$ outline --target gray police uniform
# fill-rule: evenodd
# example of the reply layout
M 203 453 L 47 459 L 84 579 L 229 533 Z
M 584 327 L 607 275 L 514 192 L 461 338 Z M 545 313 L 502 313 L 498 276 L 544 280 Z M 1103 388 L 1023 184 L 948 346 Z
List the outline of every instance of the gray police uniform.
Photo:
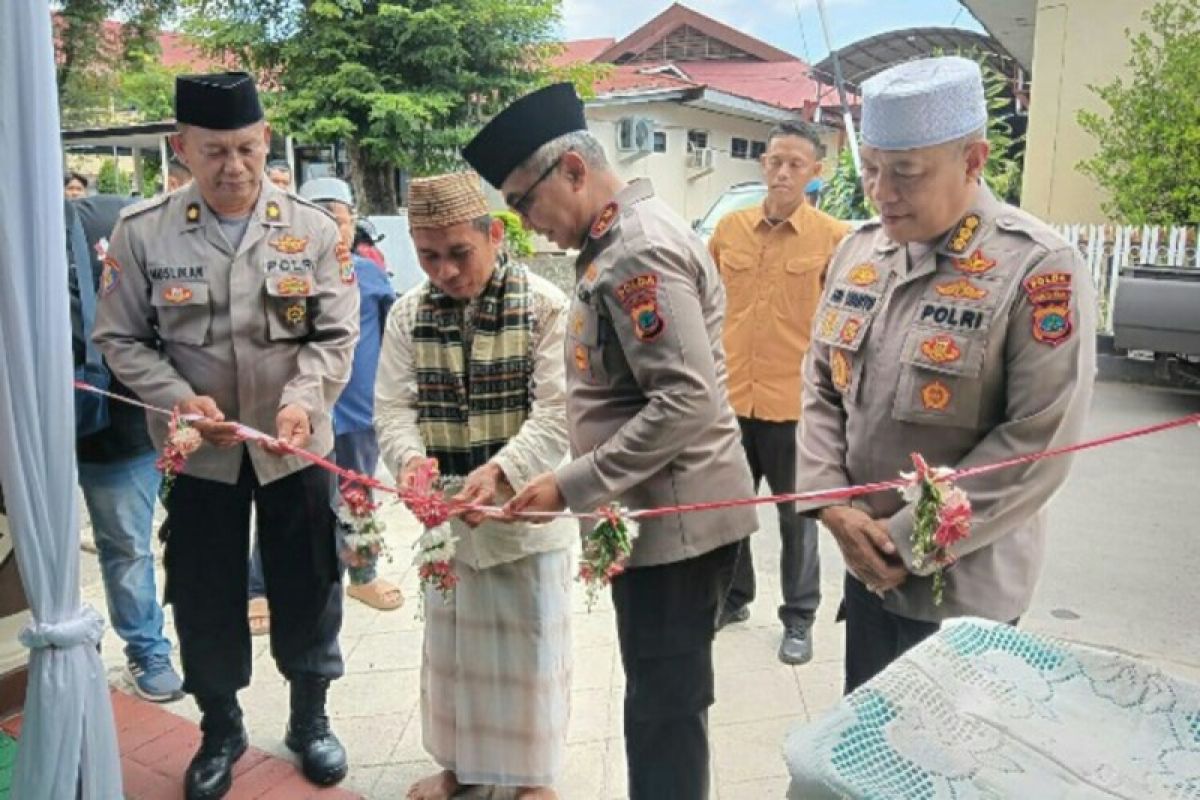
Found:
M 226 417 L 273 435 L 276 415 L 284 405 L 297 404 L 307 412 L 313 429 L 308 449 L 325 455 L 333 445 L 330 411 L 348 377 L 357 331 L 359 296 L 349 255 L 339 246 L 337 228 L 325 212 L 265 182 L 240 244 L 232 246 L 195 185 L 127 208 L 114 231 L 104 272 L 94 338 L 115 375 L 148 403 L 166 408 L 194 395 L 211 395 Z M 207 444 L 189 458 L 184 474 L 176 478 L 167 500 L 166 548 L 167 600 L 174 604 L 187 692 L 224 695 L 249 684 L 250 645 L 245 608 L 249 513 L 255 503 L 272 615 L 272 651 L 282 672 L 339 677 L 343 667 L 336 640 L 341 618 L 341 598 L 329 475 L 297 457 L 276 457 L 251 444 L 222 449 Z M 166 434 L 166 419 L 151 414 L 149 431 L 160 449 Z
M 577 286 L 567 325 L 567 411 L 573 461 L 556 472 L 556 479 L 570 508 L 587 512 L 615 500 L 634 510 L 752 496 L 751 477 L 726 389 L 721 329 L 724 312 L 724 288 L 714 264 L 699 239 L 654 194 L 649 181 L 636 181 L 624 189 L 596 220 L 577 261 Z M 757 529 L 756 511 L 746 507 L 660 517 L 642 521 L 628 571 L 612 583 L 619 637 L 626 676 L 625 731 L 631 798 L 698 798 L 706 796 L 708 773 L 706 710 L 713 700 L 712 645 L 717 610 L 727 591 L 739 542 Z
M 1096 295 L 1088 269 L 1077 252 L 1040 220 L 997 200 L 981 185 L 973 206 L 945 238 L 926 247 L 892 243 L 876 219 L 846 239 L 831 265 L 828 284 L 814 322 L 813 343 L 806 360 L 799 459 L 800 492 L 892 479 L 911 466 L 910 453 L 919 451 L 930 465 L 964 468 L 1058 447 L 1080 440 L 1091 397 L 1095 367 Z M 847 575 L 847 689 L 854 689 L 949 616 L 972 615 L 1003 621 L 1015 620 L 1028 608 L 1041 568 L 1045 544 L 1045 506 L 1066 480 L 1071 458 L 1058 457 L 962 481 L 974 509 L 971 536 L 950 548 L 959 561 L 947 571 L 943 604 L 933 604 L 931 569 L 912 566 L 912 510 L 896 491 L 870 494 L 854 503 L 872 517 L 884 521 L 911 576 L 879 601 L 855 577 Z M 892 627 L 871 625 L 881 612 L 898 625 Z M 828 501 L 801 505 L 802 511 L 828 505 Z

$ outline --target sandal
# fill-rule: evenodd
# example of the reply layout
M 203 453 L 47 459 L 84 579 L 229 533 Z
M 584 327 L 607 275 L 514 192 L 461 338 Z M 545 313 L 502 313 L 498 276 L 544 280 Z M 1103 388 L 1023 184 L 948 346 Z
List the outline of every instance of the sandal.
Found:
M 266 597 L 254 597 L 249 600 L 248 609 L 248 617 L 251 636 L 259 636 L 268 634 L 270 630 L 270 612 Z
M 381 578 L 377 578 L 370 582 L 362 585 L 349 584 L 346 589 L 347 595 L 377 610 L 388 611 L 400 608 L 404 602 L 404 598 L 400 588 Z

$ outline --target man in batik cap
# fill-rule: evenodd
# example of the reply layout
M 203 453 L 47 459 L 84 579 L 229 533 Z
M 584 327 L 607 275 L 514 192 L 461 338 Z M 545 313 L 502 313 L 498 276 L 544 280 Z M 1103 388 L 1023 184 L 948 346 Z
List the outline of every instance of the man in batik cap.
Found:
M 725 297 L 719 274 L 699 237 L 657 197 L 646 179 L 625 184 L 612 170 L 598 141 L 586 130 L 582 104 L 570 84 L 556 84 L 522 98 L 495 117 L 465 149 L 464 154 L 529 226 L 565 249 L 579 249 L 567 344 L 567 405 L 572 461 L 531 481 L 508 506 L 509 513 L 562 510 L 589 512 L 611 502 L 638 509 L 752 496 L 751 477 L 727 392 L 721 334 Z M 708 795 L 707 711 L 714 694 L 712 647 L 717 615 L 730 581 L 739 543 L 758 527 L 751 507 L 664 516 L 643 521 L 627 571 L 611 583 L 625 677 L 625 739 L 631 800 L 698 799 Z
M 244 72 L 177 77 L 175 153 L 195 177 L 187 187 L 126 208 L 113 233 L 102 278 L 94 338 L 115 375 L 147 403 L 201 418 L 193 424 L 205 441 L 169 487 L 165 533 L 166 600 L 173 605 L 186 691 L 193 695 L 202 712 L 203 743 L 186 771 L 186 797 L 197 800 L 222 797 L 231 788 L 233 767 L 248 745 L 236 692 L 250 683 L 252 654 L 246 610 L 249 521 L 254 506 L 272 617 L 271 650 L 280 671 L 290 682 L 291 714 L 284 743 L 300 755 L 304 774 L 317 785 L 337 783 L 347 772 L 346 754 L 329 727 L 325 710 L 327 685 L 344 671 L 337 640 L 342 614 L 331 475 L 272 444 L 249 445 L 240 438 L 237 421 L 325 457 L 334 448 L 330 411 L 347 380 L 358 330 L 358 294 L 352 262 L 332 219 L 322 210 L 265 182 L 263 169 L 270 137 L 252 78 Z M 149 417 L 151 437 L 161 450 L 167 431 L 164 418 Z
M 555 286 L 503 255 L 504 225 L 489 214 L 477 174 L 464 172 L 419 179 L 410 184 L 408 211 L 413 243 L 428 280 L 399 298 L 388 317 L 376 386 L 376 426 L 384 460 L 403 485 L 425 460 L 435 459 L 447 492 L 464 502 L 497 506 L 561 460 L 567 448 L 562 354 L 567 299 Z M 557 797 L 552 787 L 561 771 L 569 709 L 571 547 L 575 527 L 565 519 L 538 525 L 501 523 L 472 512 L 450 523 L 457 541 L 453 567 L 459 581 L 450 598 L 427 586 L 424 599 L 426 622 L 422 664 L 421 716 L 424 746 L 443 771 L 414 784 L 407 795 L 416 800 L 449 799 L 461 786 L 481 784 L 513 787 L 521 800 Z
M 994 197 L 982 179 L 989 152 L 987 106 L 978 65 L 960 57 L 917 60 L 886 70 L 863 84 L 862 166 L 865 191 L 880 214 L 845 240 L 833 260 L 806 361 L 798 474 L 800 492 L 892 479 L 912 465 L 910 453 L 919 451 L 931 465 L 965 468 L 1064 445 L 1080 438 L 1091 395 L 1095 360 L 1096 297 L 1089 272 L 1078 253 L 1044 223 Z M 1067 478 L 1070 458 L 1055 458 L 963 482 L 975 508 L 971 535 L 951 546 L 943 602 L 935 604 L 931 561 L 913 561 L 914 507 L 895 492 L 873 493 L 851 503 L 811 502 L 801 508 L 818 514 L 841 548 L 847 568 L 842 615 L 846 622 L 845 688 L 852 691 L 952 616 L 969 615 L 1014 622 L 1028 607 L 1039 574 L 1045 542 L 1045 505 Z

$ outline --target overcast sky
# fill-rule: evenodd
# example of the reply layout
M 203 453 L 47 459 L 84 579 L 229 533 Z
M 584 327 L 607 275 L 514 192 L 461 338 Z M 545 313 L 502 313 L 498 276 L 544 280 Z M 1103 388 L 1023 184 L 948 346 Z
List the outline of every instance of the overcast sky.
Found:
M 815 0 L 684 0 L 687 6 L 811 62 L 820 61 L 828 52 L 822 33 Z M 982 32 L 982 28 L 970 13 L 956 0 L 825 0 L 834 48 L 886 31 L 914 27 L 953 25 Z M 607 37 L 622 38 L 671 5 L 671 0 L 563 0 L 564 39 Z

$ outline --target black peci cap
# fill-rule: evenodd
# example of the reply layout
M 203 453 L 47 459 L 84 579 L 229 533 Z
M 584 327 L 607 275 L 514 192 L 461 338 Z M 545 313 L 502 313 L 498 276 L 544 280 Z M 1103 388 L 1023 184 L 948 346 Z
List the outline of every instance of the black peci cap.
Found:
M 236 130 L 263 120 L 264 116 L 253 78 L 246 72 L 227 72 L 223 73 L 177 76 L 175 84 L 175 115 L 177 123 L 193 125 L 213 130 Z
M 519 99 L 492 119 L 462 150 L 463 157 L 489 184 L 498 189 L 508 176 L 544 144 L 566 134 L 587 129 L 583 104 L 571 83 L 557 83 L 538 90 Z

